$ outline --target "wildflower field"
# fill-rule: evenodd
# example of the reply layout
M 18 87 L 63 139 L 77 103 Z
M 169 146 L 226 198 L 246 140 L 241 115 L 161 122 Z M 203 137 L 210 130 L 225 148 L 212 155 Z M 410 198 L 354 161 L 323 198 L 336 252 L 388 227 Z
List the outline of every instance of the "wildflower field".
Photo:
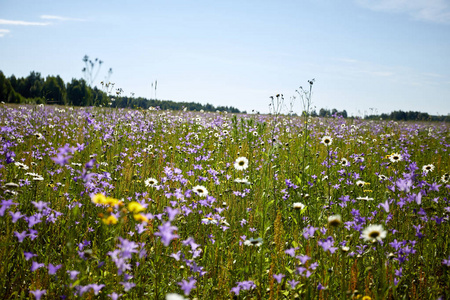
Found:
M 450 299 L 449 157 L 450 137 L 448 123 L 417 123 L 335 118 L 312 118 L 278 115 L 236 115 L 221 113 L 37 106 L 0 105 L 0 299 L 382 299 Z

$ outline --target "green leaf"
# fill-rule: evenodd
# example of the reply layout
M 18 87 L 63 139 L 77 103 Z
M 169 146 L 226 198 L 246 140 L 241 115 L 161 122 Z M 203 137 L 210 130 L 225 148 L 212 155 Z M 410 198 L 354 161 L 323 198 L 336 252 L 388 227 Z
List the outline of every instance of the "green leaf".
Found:
M 74 206 L 72 209 L 72 215 L 75 217 L 77 217 L 79 213 L 79 206 Z
M 294 272 L 295 271 L 286 266 L 285 269 L 292 275 Z
M 300 215 L 303 215 L 306 211 L 308 207 L 309 206 L 306 206 L 301 210 Z
M 79 285 L 80 284 L 80 280 L 79 279 L 77 280 L 72 284 L 71 288 L 72 288 Z

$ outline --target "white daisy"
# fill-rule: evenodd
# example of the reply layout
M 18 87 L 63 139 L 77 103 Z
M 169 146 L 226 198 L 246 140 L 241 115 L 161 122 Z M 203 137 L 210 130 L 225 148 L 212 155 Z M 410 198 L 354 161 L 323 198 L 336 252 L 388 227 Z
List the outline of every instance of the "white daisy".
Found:
M 450 177 L 448 173 L 447 173 L 443 175 L 442 174 L 441 181 L 441 182 L 446 183 L 449 181 L 449 177 Z
M 342 223 L 342 219 L 340 215 L 333 215 L 328 217 L 328 225 L 331 226 L 335 227 L 340 225 Z
M 37 177 L 42 176 L 36 173 L 28 172 L 24 174 L 27 176 Z
M 28 166 L 20 162 L 15 162 L 14 164 L 21 169 L 26 170 L 30 169 L 29 168 Z
M 11 182 L 7 183 L 3 186 L 5 187 L 14 188 L 18 188 L 19 186 L 18 184 Z
M 218 221 L 212 218 L 208 217 L 206 218 L 202 218 L 201 223 L 206 225 L 211 224 L 217 225 L 218 223 Z
M 239 170 L 244 170 L 248 168 L 248 159 L 244 157 L 241 157 L 237 158 L 234 164 L 235 169 L 241 171 Z
M 363 197 L 357 197 L 356 200 L 371 201 L 375 200 L 373 199 L 375 198 L 370 198 L 367 196 Z
M 388 178 L 384 175 L 380 174 L 381 175 L 378 175 L 379 180 L 383 181 L 387 179 Z
M 149 178 L 144 181 L 146 187 L 153 187 L 157 185 L 158 183 L 159 182 L 155 179 L 153 178 Z
M 354 162 L 356 163 L 360 163 L 364 162 L 364 157 L 360 156 L 356 156 L 355 158 L 354 156 Z
M 396 163 L 394 162 L 398 162 L 402 160 L 402 156 L 401 155 L 397 153 L 394 153 L 389 156 L 390 161 Z
M 359 179 L 356 183 L 357 186 L 359 187 L 363 187 L 366 183 L 364 181 L 360 180 Z
M 178 294 L 174 293 L 170 293 L 166 295 L 166 300 L 185 300 L 187 299 L 182 296 Z
M 382 225 L 369 225 L 369 226 L 365 228 L 362 232 L 362 238 L 366 241 L 380 241 L 385 238 L 386 238 L 387 232 L 384 230 Z
M 342 158 L 340 162 L 340 165 L 343 166 L 348 166 L 349 164 L 348 160 L 346 158 Z
M 432 172 L 434 169 L 436 167 L 432 164 L 427 164 L 429 165 L 425 165 L 422 167 L 422 171 L 428 173 L 428 172 Z
M 321 143 L 322 143 L 327 146 L 330 146 L 332 143 L 333 139 L 329 136 L 327 136 L 329 135 L 325 136 L 321 139 Z
M 42 181 L 45 179 L 40 175 L 32 177 L 32 180 L 35 181 Z
M 225 219 L 221 219 L 223 220 L 220 220 L 220 224 L 223 225 L 228 226 L 226 227 L 230 227 L 230 225 Z
M 249 184 L 247 185 L 251 184 L 248 180 L 247 178 L 241 178 L 243 179 L 239 178 L 236 178 L 234 181 L 234 182 L 244 184 Z
M 198 196 L 202 197 L 206 197 L 208 195 L 208 191 L 207 190 L 204 186 L 198 185 L 192 188 L 193 192 L 197 194 Z
M 245 241 L 244 240 L 244 245 L 249 246 L 253 246 L 257 247 L 261 246 L 263 241 L 262 238 L 258 238 L 254 239 L 255 238 L 251 238 L 249 239 Z
M 293 208 L 297 210 L 303 210 L 305 207 L 306 206 L 302 203 L 298 202 L 294 203 L 293 204 Z

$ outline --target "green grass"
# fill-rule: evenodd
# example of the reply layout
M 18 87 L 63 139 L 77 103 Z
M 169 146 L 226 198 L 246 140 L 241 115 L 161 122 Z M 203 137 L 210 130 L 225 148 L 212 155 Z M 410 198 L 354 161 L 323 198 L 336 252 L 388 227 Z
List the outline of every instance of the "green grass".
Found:
M 117 109 L 21 106 L 0 106 L 2 148 L 0 153 L 1 199 L 4 213 L 0 220 L 0 282 L 2 299 L 22 299 L 33 298 L 29 291 L 46 290 L 45 299 L 67 298 L 108 299 L 111 293 L 123 294 L 120 299 L 164 299 L 168 293 L 176 293 L 190 299 L 336 299 L 427 299 L 450 296 L 448 267 L 445 262 L 449 259 L 449 186 L 444 177 L 450 167 L 449 150 L 450 138 L 448 124 L 313 118 L 305 131 L 305 120 L 298 117 L 189 112 L 123 110 Z M 388 234 L 380 241 L 365 241 L 360 233 L 371 224 L 381 224 Z M 179 211 L 170 223 L 174 237 L 165 245 L 159 233 L 168 220 L 167 206 Z M 39 211 L 33 202 L 48 202 L 41 214 L 41 221 L 31 227 L 24 216 L 13 223 L 12 213 L 39 217 Z M 150 220 L 144 223 L 137 222 L 127 206 L 133 201 L 139 201 L 146 209 L 141 213 Z M 123 205 L 110 206 L 93 204 L 92 197 L 100 193 L 122 201 Z M 116 252 L 128 266 L 117 265 L 111 253 L 127 242 L 133 242 L 130 253 Z M 235 170 L 234 163 L 238 157 L 246 157 L 250 163 L 245 170 Z M 179 283 L 183 280 L 197 282 L 186 296 Z M 342 223 L 336 227 L 329 226 L 327 219 L 333 215 L 341 215 Z M 200 197 L 191 190 L 200 184 L 208 190 L 208 197 Z M 102 221 L 113 212 L 119 223 L 107 225 Z M 145 186 L 145 180 L 151 177 L 159 181 L 156 187 Z M 401 155 L 402 161 L 393 162 L 387 157 L 395 152 Z M 304 238 L 304 231 L 312 227 L 316 228 L 313 237 Z M 320 142 L 326 134 L 333 139 L 328 147 Z M 53 274 L 49 274 L 49 264 L 62 266 Z M 45 265 L 35 271 L 31 271 L 32 261 Z M 104 284 L 97 295 L 90 284 Z M 422 166 L 432 164 L 435 168 L 427 173 L 422 171 Z M 299 202 L 306 206 L 303 210 L 295 210 L 292 205 Z M 40 174 L 44 180 L 34 180 L 27 173 Z M 261 245 L 252 245 L 250 238 L 263 240 Z M 30 168 L 26 171 L 14 163 L 19 161 Z M 15 232 L 29 235 L 20 242 Z M 389 213 L 378 204 L 389 202 Z M 37 254 L 27 261 L 23 252 Z M 274 277 L 275 273 L 284 275 L 279 284 Z M 60 152 L 62 159 L 59 165 L 53 160 Z M 294 257 L 284 251 L 296 247 Z M 341 166 L 341 158 L 347 158 L 349 165 Z M 358 179 L 366 182 L 362 187 L 355 186 Z M 125 282 L 136 284 L 125 291 Z M 236 182 L 236 178 L 248 180 L 249 184 Z M 409 190 L 401 185 L 411 179 Z M 187 238 L 193 238 L 198 247 L 192 246 Z M 72 279 L 68 271 L 80 272 Z M 93 159 L 93 168 L 86 168 L 86 164 Z M 5 207 L 8 200 L 18 204 Z M 66 144 L 74 149 L 61 150 Z M 6 183 L 16 183 L 20 187 L 12 187 Z M 380 173 L 388 178 L 380 181 Z M 180 260 L 172 257 L 179 252 Z M 298 283 L 291 288 L 292 279 Z

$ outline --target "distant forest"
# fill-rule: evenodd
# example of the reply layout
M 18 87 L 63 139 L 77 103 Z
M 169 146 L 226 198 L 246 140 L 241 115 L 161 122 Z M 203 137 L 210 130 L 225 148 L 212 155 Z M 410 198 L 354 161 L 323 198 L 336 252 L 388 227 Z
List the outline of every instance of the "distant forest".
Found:
M 24 78 L 17 78 L 13 75 L 7 79 L 0 70 L 0 101 L 8 103 L 50 104 L 80 106 L 98 106 L 124 108 L 140 108 L 147 109 L 150 107 L 163 110 L 180 110 L 185 109 L 191 111 L 198 111 L 202 110 L 211 112 L 218 111 L 226 111 L 230 113 L 247 113 L 231 106 L 221 106 L 215 107 L 210 104 L 203 105 L 203 104 L 191 102 L 178 102 L 167 100 L 148 99 L 140 97 L 127 97 L 121 95 L 121 89 L 114 90 L 112 86 L 108 83 L 103 85 L 102 89 L 95 87 L 90 87 L 84 79 L 74 79 L 66 84 L 60 76 L 48 76 L 44 79 L 39 72 L 31 72 L 30 75 Z M 402 110 L 389 113 L 365 115 L 364 119 L 402 120 L 437 121 L 441 121 L 450 122 L 450 116 L 437 116 L 415 111 L 400 111 Z M 340 116 L 347 118 L 348 116 L 346 110 L 340 111 L 333 109 L 322 109 L 317 112 L 313 110 L 310 116 L 317 117 L 333 117 Z
M 150 107 L 163 110 L 180 110 L 184 109 L 192 111 L 198 111 L 202 110 L 211 112 L 218 111 L 226 111 L 230 113 L 241 113 L 239 109 L 229 106 L 220 106 L 216 107 L 210 104 L 203 105 L 203 104 L 191 102 L 178 102 L 167 100 L 161 100 L 121 96 L 121 89 L 114 90 L 113 85 L 108 84 L 104 84 L 102 89 L 90 87 L 84 79 L 74 79 L 66 84 L 60 76 L 48 76 L 44 79 L 39 72 L 31 72 L 30 75 L 24 78 L 17 78 L 13 75 L 7 79 L 0 70 L 0 101 L 7 103 L 49 104 L 79 106 L 96 106 L 124 108 L 140 108 L 147 109 Z
M 409 112 L 398 110 L 400 111 L 394 111 L 388 114 L 387 113 L 366 115 L 362 118 L 370 120 L 378 120 L 382 119 L 385 120 L 408 121 L 408 120 L 415 121 L 439 121 L 450 122 L 450 115 L 444 115 L 440 116 L 430 115 L 426 113 L 415 111 L 407 111 Z M 347 114 L 346 110 L 338 111 L 335 109 L 330 110 L 321 108 L 318 113 L 314 110 L 309 114 L 313 117 L 332 117 L 341 116 L 347 118 Z

